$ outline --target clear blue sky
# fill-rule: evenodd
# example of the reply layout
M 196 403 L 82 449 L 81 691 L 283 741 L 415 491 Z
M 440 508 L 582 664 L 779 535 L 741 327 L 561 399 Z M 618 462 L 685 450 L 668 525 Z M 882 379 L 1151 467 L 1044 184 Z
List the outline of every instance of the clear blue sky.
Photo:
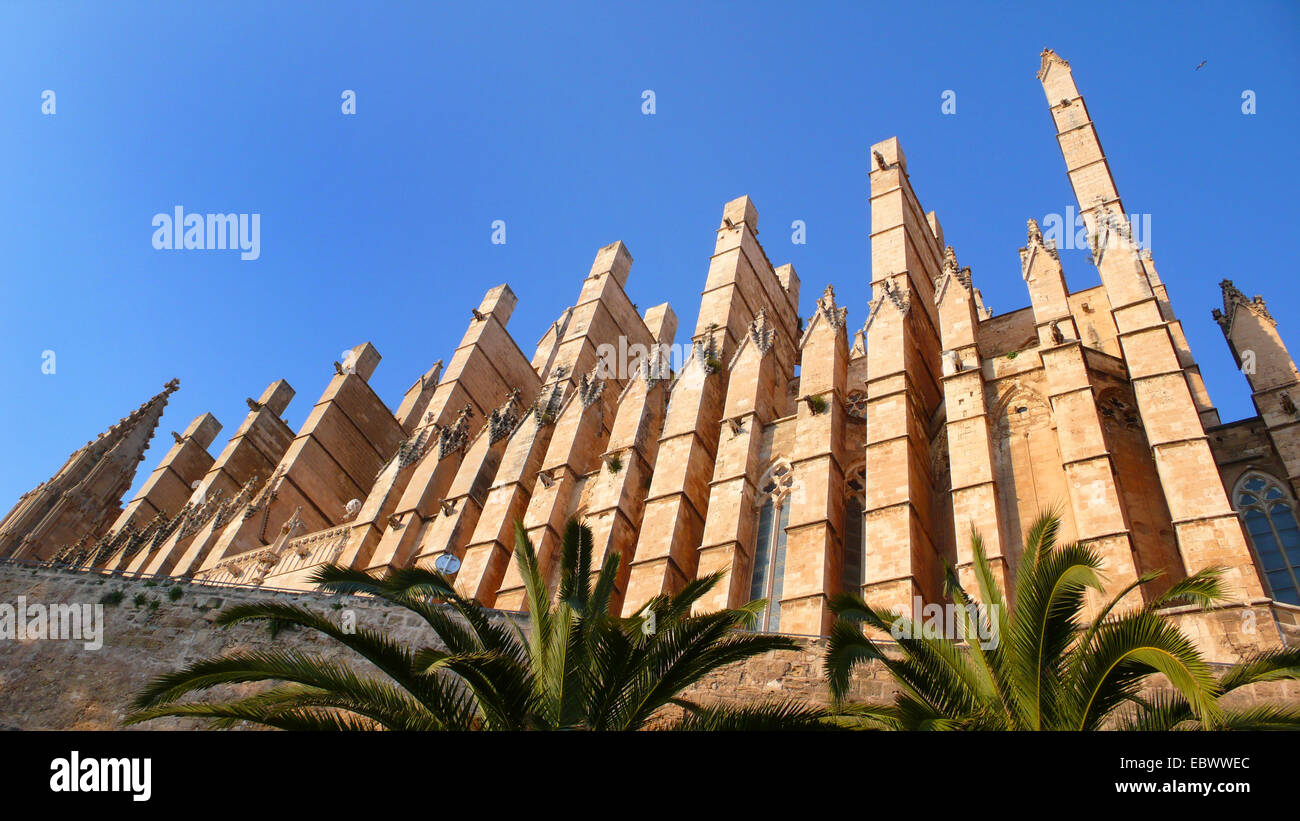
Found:
M 509 328 L 529 355 L 547 324 L 574 299 L 597 247 L 621 238 L 635 258 L 628 291 L 641 308 L 670 300 L 689 336 L 724 201 L 749 193 L 759 209 L 761 239 L 773 263 L 793 262 L 803 282 L 802 314 L 832 281 L 855 329 L 865 318 L 868 272 L 866 171 L 870 144 L 898 135 L 914 186 L 998 313 L 1029 303 L 1016 258 L 1028 218 L 1062 211 L 1073 202 L 1036 72 L 1044 45 L 1070 59 L 1129 211 L 1151 213 L 1154 255 L 1225 421 L 1253 414 L 1247 391 L 1209 314 L 1226 275 L 1249 294 L 1263 293 L 1295 346 L 1300 347 L 1293 246 L 1300 122 L 1300 5 L 1293 3 L 909 3 L 503 4 L 270 3 L 6 3 L 0 6 L 0 246 L 3 256 L 0 512 L 59 467 L 68 454 L 178 376 L 181 381 L 136 486 L 192 416 L 211 410 L 226 426 L 214 454 L 247 413 L 243 400 L 283 376 L 299 391 L 286 417 L 299 426 L 347 347 L 370 339 L 384 357 L 371 383 L 390 406 L 434 360 L 448 357 L 484 289 L 508 281 L 521 300 Z M 177 205 L 196 212 L 261 213 L 261 259 L 246 262 L 230 251 L 155 251 L 151 219 Z M 1082 251 L 1062 253 L 1072 289 L 1099 281 Z M 357 116 L 340 113 L 342 90 L 357 91 Z M 507 245 L 491 244 L 491 222 L 507 222 Z M 790 243 L 793 220 L 806 221 L 807 245 Z M 56 91 L 56 115 L 41 115 L 41 92 Z M 1240 113 L 1244 89 L 1257 93 L 1257 115 Z M 957 115 L 940 113 L 944 90 L 957 92 Z M 42 375 L 42 351 L 56 351 L 57 373 Z M 656 114 L 640 113 L 645 89 L 656 92 Z

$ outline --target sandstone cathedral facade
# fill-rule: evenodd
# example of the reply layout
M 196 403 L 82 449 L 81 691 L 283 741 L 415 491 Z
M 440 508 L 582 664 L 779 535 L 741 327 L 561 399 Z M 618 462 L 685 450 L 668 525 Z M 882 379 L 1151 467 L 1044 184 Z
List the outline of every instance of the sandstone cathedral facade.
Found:
M 593 530 L 597 565 L 611 551 L 622 556 L 615 607 L 631 614 L 650 597 L 713 571 L 728 571 L 704 605 L 722 608 L 765 597 L 761 629 L 820 636 L 830 627 L 829 597 L 858 590 L 872 603 L 910 611 L 914 601 L 942 602 L 945 566 L 969 576 L 972 527 L 980 533 L 1001 585 L 1013 582 L 1028 525 L 1043 508 L 1062 514 L 1062 539 L 1090 544 L 1104 557 L 1107 586 L 1118 591 L 1146 572 L 1163 571 L 1162 581 L 1129 595 L 1134 604 L 1198 569 L 1223 566 L 1233 601 L 1211 611 L 1182 606 L 1171 613 L 1212 660 L 1234 660 L 1249 649 L 1300 643 L 1300 409 L 1300 376 L 1261 297 L 1248 299 L 1226 279 L 1217 320 L 1250 385 L 1258 416 L 1221 423 L 1150 254 L 1139 249 L 1069 63 L 1048 49 L 1038 73 L 1103 284 L 1080 292 L 1068 289 L 1055 246 L 1032 220 L 1018 261 L 1031 305 L 995 316 L 909 183 L 906 157 L 895 138 L 871 147 L 871 299 L 861 329 L 851 329 L 830 285 L 806 320 L 799 315 L 800 281 L 791 265 L 773 265 L 757 238 L 758 211 L 746 196 L 725 204 L 686 357 L 672 370 L 656 356 L 638 357 L 631 368 L 607 367 L 602 351 L 658 351 L 674 342 L 677 320 L 667 303 L 640 313 L 624 291 L 633 258 L 621 242 L 601 248 L 576 297 L 527 356 L 506 329 L 516 299 L 506 284 L 487 290 L 455 351 L 416 380 L 393 411 L 367 384 L 381 356 L 369 343 L 356 346 L 335 371 L 302 427 L 295 432 L 280 417 L 295 392 L 283 379 L 268 386 L 217 457 L 208 452 L 222 426 L 208 413 L 192 421 L 133 499 L 119 507 L 176 382 L 76 453 L 53 478 L 24 496 L 0 524 L 0 556 L 135 574 L 300 590 L 324 562 L 374 570 L 413 565 L 455 567 L 456 588 L 492 607 L 521 610 L 524 590 L 512 553 L 516 520 L 535 542 L 544 571 L 555 574 L 563 523 L 577 515 Z

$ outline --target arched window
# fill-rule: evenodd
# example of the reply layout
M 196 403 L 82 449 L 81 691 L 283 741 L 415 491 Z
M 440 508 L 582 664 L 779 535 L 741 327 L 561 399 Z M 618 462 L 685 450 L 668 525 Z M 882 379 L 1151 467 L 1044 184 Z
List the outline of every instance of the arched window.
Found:
M 865 481 L 865 466 L 860 466 L 855 470 L 850 471 L 846 483 L 847 496 L 845 508 L 844 538 L 841 586 L 841 592 L 859 594 L 863 583 L 863 524 Z
M 755 546 L 749 600 L 766 599 L 767 604 L 759 618 L 757 630 L 767 632 L 779 632 L 780 614 L 780 602 L 783 590 L 786 547 L 786 531 L 789 515 L 788 494 L 793 485 L 793 474 L 789 464 L 781 460 L 770 468 L 759 486 L 759 504 Z
M 1300 605 L 1300 527 L 1297 523 L 1295 502 L 1290 492 L 1271 476 L 1253 471 L 1244 475 L 1238 482 L 1233 496 L 1234 506 L 1242 517 L 1271 594 L 1276 601 Z

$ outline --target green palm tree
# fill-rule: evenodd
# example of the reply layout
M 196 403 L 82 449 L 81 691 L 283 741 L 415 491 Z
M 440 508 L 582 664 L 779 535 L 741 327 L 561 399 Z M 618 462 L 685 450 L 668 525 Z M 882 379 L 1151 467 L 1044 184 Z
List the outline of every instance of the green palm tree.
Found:
M 825 666 L 834 702 L 851 724 L 892 729 L 1062 730 L 1133 729 L 1294 729 L 1300 726 L 1300 709 L 1266 705 L 1239 711 L 1224 709 L 1217 700 L 1227 692 L 1255 682 L 1300 678 L 1300 649 L 1264 651 L 1216 676 L 1192 643 L 1156 610 L 1178 600 L 1205 605 L 1224 599 L 1219 568 L 1203 570 L 1177 583 L 1139 609 L 1121 610 L 1118 605 L 1127 595 L 1161 575 L 1148 573 L 1116 593 L 1089 624 L 1081 619 L 1086 589 L 1102 590 L 1099 553 L 1078 544 L 1056 545 L 1059 517 L 1044 513 L 1031 527 L 1016 582 L 1014 607 L 1008 607 L 997 586 L 978 533 L 972 532 L 973 571 L 979 587 L 979 603 L 965 591 L 949 566 L 945 586 L 956 607 L 956 638 L 942 638 L 894 613 L 874 608 L 855 595 L 838 595 L 830 605 L 837 617 L 828 644 Z M 881 707 L 844 703 L 853 667 L 873 660 L 885 665 L 900 688 L 892 704 Z M 898 652 L 891 654 L 864 633 L 863 625 L 897 636 Z M 1174 690 L 1144 698 L 1141 687 L 1155 674 L 1163 674 Z
M 655 722 L 677 729 L 784 729 L 822 726 L 825 710 L 788 701 L 742 708 L 703 707 L 678 697 L 683 690 L 724 665 L 776 650 L 798 648 L 790 637 L 748 632 L 764 602 L 693 616 L 692 606 L 720 580 L 721 573 L 691 582 L 679 594 L 654 597 L 631 619 L 609 614 L 620 557 L 611 553 L 592 582 L 592 539 L 590 529 L 571 519 L 562 538 L 560 587 L 555 597 L 545 584 L 533 545 L 517 523 L 515 553 L 527 592 L 527 635 L 513 622 L 458 594 L 442 575 L 418 568 L 395 570 L 383 577 L 337 566 L 322 567 L 312 579 L 328 592 L 371 595 L 413 612 L 432 628 L 442 646 L 408 647 L 381 633 L 367 630 L 345 632 L 334 622 L 303 607 L 282 602 L 233 606 L 217 619 L 221 626 L 260 620 L 275 630 L 291 625 L 316 631 L 343 645 L 373 665 L 382 676 L 360 675 L 349 665 L 290 650 L 239 652 L 201 661 L 152 681 L 135 699 L 128 725 L 164 716 L 205 718 L 222 729 L 244 721 L 284 729 L 513 730 L 549 729 L 632 730 Z M 276 682 L 256 695 L 220 702 L 177 701 L 214 686 L 248 682 Z M 672 704 L 685 710 L 672 721 L 660 712 Z

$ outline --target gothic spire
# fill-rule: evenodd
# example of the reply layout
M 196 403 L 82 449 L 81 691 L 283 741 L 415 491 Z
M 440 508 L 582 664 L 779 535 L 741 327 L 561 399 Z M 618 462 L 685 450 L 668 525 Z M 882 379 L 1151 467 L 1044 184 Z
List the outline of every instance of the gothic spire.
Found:
M 121 498 L 132 485 L 136 470 L 157 428 L 170 395 L 179 388 L 179 380 L 173 379 L 157 394 L 74 453 L 53 477 L 22 497 L 0 523 L 0 556 L 46 558 L 84 537 L 97 538 L 110 526 L 118 514 Z

